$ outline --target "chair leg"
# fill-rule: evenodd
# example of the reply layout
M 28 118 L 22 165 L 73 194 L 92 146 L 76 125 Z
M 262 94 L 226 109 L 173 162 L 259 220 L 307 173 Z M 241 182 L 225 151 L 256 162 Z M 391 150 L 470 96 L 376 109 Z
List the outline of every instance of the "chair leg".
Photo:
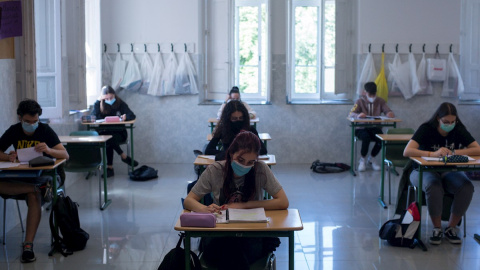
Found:
M 466 212 L 463 217 L 464 231 L 464 238 L 466 238 Z
M 389 162 L 387 162 L 388 177 L 389 185 L 389 205 L 391 205 L 391 169 L 392 169 Z
M 16 200 L 16 202 L 18 213 L 20 225 L 21 225 L 22 233 L 25 232 L 23 224 L 22 216 L 21 213 L 18 200 Z
M 6 199 L 4 199 L 3 210 L 3 238 L 2 240 L 4 246 L 5 244 L 5 238 L 6 234 L 5 230 L 6 222 Z

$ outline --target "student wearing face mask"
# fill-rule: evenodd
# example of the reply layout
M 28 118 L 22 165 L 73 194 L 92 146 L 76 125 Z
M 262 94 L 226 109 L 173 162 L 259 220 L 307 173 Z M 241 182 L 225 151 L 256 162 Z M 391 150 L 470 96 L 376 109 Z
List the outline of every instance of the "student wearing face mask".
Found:
M 249 118 L 252 119 L 256 118 L 256 112 L 245 102 L 241 100 L 239 88 L 235 85 L 230 91 L 225 100 L 225 101 L 221 106 L 217 113 L 217 119 L 220 119 L 223 111 L 226 104 L 232 100 L 238 100 L 242 102 L 242 103 L 246 108 L 248 112 Z
M 233 140 L 238 133 L 243 130 L 253 132 L 258 138 L 258 133 L 255 128 L 251 127 L 247 109 L 240 100 L 232 100 L 226 104 L 222 113 L 222 116 L 214 131 L 212 139 L 207 146 L 205 152 L 206 155 L 216 155 L 216 160 L 224 160 L 225 151 L 230 145 Z M 261 143 L 260 155 L 267 155 L 267 150 L 265 144 Z M 220 141 L 222 142 L 223 150 L 217 150 L 217 146 Z
M 368 116 L 380 116 L 382 113 L 391 118 L 395 117 L 394 113 L 387 105 L 384 99 L 376 96 L 377 88 L 375 82 L 369 82 L 364 85 L 364 87 L 366 94 L 361 96 L 356 102 L 350 112 L 349 117 L 356 118 L 364 118 Z M 361 152 L 361 157 L 359 162 L 358 171 L 366 171 L 366 163 L 371 164 L 372 168 L 377 171 L 381 169 L 375 158 L 381 149 L 381 139 L 376 138 L 376 134 L 383 134 L 382 129 L 377 127 L 368 127 L 364 128 L 357 128 L 355 131 L 355 135 L 362 141 Z M 367 161 L 368 149 L 371 141 L 376 142 Z
M 279 210 L 288 208 L 289 202 L 285 192 L 273 173 L 263 161 L 258 161 L 258 157 L 261 146 L 261 142 L 256 134 L 246 131 L 242 131 L 232 141 L 226 153 L 226 160 L 216 162 L 208 166 L 187 196 L 184 202 L 185 209 L 197 212 L 212 213 L 219 213 L 222 209 L 233 208 L 263 208 L 267 210 Z M 218 268 L 231 270 L 240 269 L 249 269 L 249 264 L 262 257 L 276 248 L 280 242 L 278 238 L 216 237 L 214 238 L 202 238 L 200 247 L 203 251 L 203 255 L 208 264 Z M 199 202 L 205 195 L 212 193 L 213 201 L 212 205 L 205 205 Z M 264 200 L 263 189 L 272 195 L 273 199 Z
M 34 147 L 35 151 L 42 152 L 45 157 L 69 159 L 69 155 L 59 139 L 57 135 L 49 125 L 39 122 L 39 118 L 42 113 L 42 108 L 35 100 L 27 99 L 20 102 L 17 109 L 18 118 L 20 122 L 11 126 L 0 138 L 0 160 L 10 162 L 18 162 L 17 157 L 16 150 L 25 148 Z M 33 243 L 41 218 L 41 210 L 42 202 L 49 202 L 52 198 L 52 177 L 43 175 L 35 179 L 29 178 L 15 178 L 2 180 L 0 183 L 0 194 L 5 195 L 24 197 L 27 203 L 28 209 L 26 220 L 26 230 L 23 245 L 23 252 L 21 258 L 21 262 L 26 263 L 35 261 L 36 259 L 33 249 Z M 64 183 L 65 177 L 62 164 L 57 169 L 60 180 L 60 184 Z M 16 151 L 5 152 L 11 145 Z M 47 244 L 44 248 L 48 248 Z
M 104 86 L 102 89 L 102 93 L 98 100 L 94 103 L 94 108 L 91 114 L 95 115 L 96 119 L 103 119 L 108 116 L 119 116 L 122 121 L 127 121 L 134 120 L 136 117 L 127 104 L 117 96 L 114 89 L 110 86 Z M 112 138 L 107 141 L 107 177 L 111 177 L 114 176 L 113 161 L 113 150 L 120 156 L 122 161 L 127 164 L 131 165 L 131 158 L 125 154 L 119 145 L 127 140 L 128 135 L 124 125 L 118 125 L 119 130 L 97 130 L 100 135 L 112 135 Z M 134 160 L 134 166 L 138 166 L 138 162 Z
M 425 193 L 428 210 L 434 228 L 432 237 L 428 240 L 432 244 L 437 245 L 441 243 L 443 237 L 453 244 L 460 244 L 461 240 L 457 235 L 458 230 L 456 226 L 469 207 L 474 191 L 474 186 L 464 172 L 454 171 L 449 172 L 423 172 L 423 189 Z M 453 104 L 446 102 L 441 104 L 431 118 L 420 126 L 407 145 L 404 151 L 404 157 L 416 157 L 420 156 L 431 157 L 442 157 L 448 155 L 467 155 L 476 156 L 480 155 L 480 146 L 471 135 L 461 121 Z M 442 232 L 441 223 L 441 218 L 443 206 L 443 196 L 445 192 L 454 195 L 450 216 L 447 227 Z M 410 175 L 410 180 L 413 184 L 418 186 L 418 176 L 419 178 L 418 166 L 414 163 L 414 169 Z

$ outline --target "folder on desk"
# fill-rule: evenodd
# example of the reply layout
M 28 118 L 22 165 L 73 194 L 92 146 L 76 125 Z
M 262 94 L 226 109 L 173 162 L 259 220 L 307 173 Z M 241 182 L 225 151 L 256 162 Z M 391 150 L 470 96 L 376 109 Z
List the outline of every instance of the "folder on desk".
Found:
M 4 170 L 0 171 L 0 178 L 35 178 L 40 177 L 42 170 Z

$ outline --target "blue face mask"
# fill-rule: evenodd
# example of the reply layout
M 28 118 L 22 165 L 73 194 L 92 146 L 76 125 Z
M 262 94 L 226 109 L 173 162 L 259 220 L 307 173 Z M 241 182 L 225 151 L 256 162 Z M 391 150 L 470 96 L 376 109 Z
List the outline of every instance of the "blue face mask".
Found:
M 454 128 L 455 127 L 455 123 L 453 123 L 448 125 L 441 123 L 440 127 L 443 131 L 448 132 L 452 131 Z
M 240 176 L 242 176 L 248 173 L 253 166 L 245 166 L 241 164 L 234 160 L 231 163 L 232 168 L 235 175 Z
M 33 124 L 29 124 L 22 121 L 22 127 L 24 130 L 25 131 L 29 133 L 33 133 L 38 127 L 38 120 L 37 122 Z
M 110 105 L 114 105 L 112 104 L 117 100 L 114 98 L 110 100 L 105 100 L 105 104 L 106 103 Z

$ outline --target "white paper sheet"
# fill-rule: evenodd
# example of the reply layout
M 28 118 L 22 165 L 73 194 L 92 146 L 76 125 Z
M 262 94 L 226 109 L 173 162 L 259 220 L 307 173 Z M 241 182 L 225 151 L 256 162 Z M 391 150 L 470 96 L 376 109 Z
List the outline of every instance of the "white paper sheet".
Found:
M 43 154 L 44 153 L 35 151 L 34 147 L 29 147 L 31 148 L 27 148 L 17 149 L 17 157 L 21 164 L 28 164 L 28 161 L 39 156 L 43 156 Z
M 5 168 L 7 168 L 16 167 L 20 165 L 20 163 L 4 162 L 0 162 L 0 169 Z

